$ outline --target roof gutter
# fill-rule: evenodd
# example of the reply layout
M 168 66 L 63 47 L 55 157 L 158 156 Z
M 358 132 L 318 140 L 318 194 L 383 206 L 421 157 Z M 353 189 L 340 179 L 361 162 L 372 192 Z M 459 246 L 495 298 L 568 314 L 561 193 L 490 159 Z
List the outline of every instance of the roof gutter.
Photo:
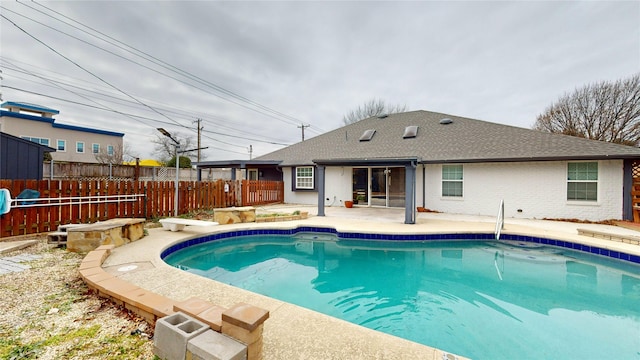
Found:
M 451 159 L 424 160 L 419 162 L 421 164 L 431 164 L 454 163 L 484 163 L 507 162 L 520 162 L 543 161 L 552 161 L 593 160 L 615 160 L 636 159 L 640 159 L 640 155 L 631 154 L 627 155 L 583 155 L 577 156 L 533 157 L 502 158 L 500 158 Z
M 318 165 L 337 166 L 377 166 L 400 165 L 413 165 L 422 161 L 417 157 L 404 157 L 402 158 L 360 158 L 328 159 L 313 159 L 312 162 Z

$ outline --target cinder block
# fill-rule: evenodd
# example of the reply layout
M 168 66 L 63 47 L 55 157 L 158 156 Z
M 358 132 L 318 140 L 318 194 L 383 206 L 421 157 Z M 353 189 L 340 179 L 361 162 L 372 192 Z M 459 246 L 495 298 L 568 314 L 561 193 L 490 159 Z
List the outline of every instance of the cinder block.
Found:
M 155 326 L 154 341 L 154 354 L 165 360 L 184 360 L 186 355 L 187 344 L 189 340 L 199 335 L 209 329 L 209 326 L 183 313 L 180 312 L 158 319 Z
M 188 342 L 187 347 L 186 360 L 247 360 L 247 347 L 239 342 L 227 336 L 221 334 L 212 330 L 208 330 L 203 333 L 193 338 Z

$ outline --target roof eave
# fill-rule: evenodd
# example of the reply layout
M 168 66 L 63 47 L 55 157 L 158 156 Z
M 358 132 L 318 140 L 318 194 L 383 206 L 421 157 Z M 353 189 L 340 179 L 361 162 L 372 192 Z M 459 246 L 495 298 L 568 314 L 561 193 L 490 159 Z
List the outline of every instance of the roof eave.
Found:
M 276 166 L 280 165 L 281 161 L 267 160 L 222 160 L 220 161 L 212 161 L 196 162 L 192 163 L 198 168 L 245 168 L 249 166 L 261 167 L 268 166 Z
M 459 163 L 478 163 L 511 162 L 551 161 L 569 161 L 573 160 L 577 161 L 594 160 L 615 160 L 636 159 L 640 159 L 640 155 L 632 154 L 612 155 L 608 155 L 591 155 L 569 156 L 559 156 L 537 157 L 525 157 L 503 158 L 481 158 L 459 159 L 447 159 L 425 160 L 419 162 L 423 164 Z
M 318 165 L 343 166 L 360 166 L 358 165 L 367 166 L 375 166 L 398 165 L 416 163 L 420 162 L 420 158 L 416 157 L 400 157 L 396 158 L 354 158 L 332 159 L 313 159 L 312 162 Z

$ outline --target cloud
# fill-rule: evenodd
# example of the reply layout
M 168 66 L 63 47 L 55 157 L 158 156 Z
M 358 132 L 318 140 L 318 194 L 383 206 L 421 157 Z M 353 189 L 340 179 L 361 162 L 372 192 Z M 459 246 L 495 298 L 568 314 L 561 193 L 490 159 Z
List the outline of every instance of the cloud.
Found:
M 205 1 L 65 2 L 3 3 L 3 15 L 20 25 L 23 29 L 90 72 L 82 70 L 2 19 L 3 100 L 34 102 L 61 110 L 56 121 L 125 132 L 125 141 L 143 157 L 151 157 L 149 141 L 157 135 L 156 126 L 196 136 L 194 120 L 203 118 L 205 152 L 210 160 L 249 158 L 248 147 L 252 144 L 254 157 L 265 153 L 301 139 L 300 123 L 312 125 L 304 132 L 307 137 L 342 126 L 342 115 L 372 98 L 380 98 L 391 104 L 406 104 L 409 109 L 431 110 L 530 128 L 538 114 L 565 92 L 591 82 L 627 77 L 640 69 L 640 33 L 637 26 L 640 3 L 634 2 L 223 2 Z M 109 44 L 86 34 L 92 31 L 61 16 L 65 16 L 109 36 Z M 113 109 L 107 112 L 75 103 Z M 90 44 L 55 31 L 61 30 Z M 75 28 L 55 20 L 63 19 Z M 55 86 L 41 77 L 61 84 Z

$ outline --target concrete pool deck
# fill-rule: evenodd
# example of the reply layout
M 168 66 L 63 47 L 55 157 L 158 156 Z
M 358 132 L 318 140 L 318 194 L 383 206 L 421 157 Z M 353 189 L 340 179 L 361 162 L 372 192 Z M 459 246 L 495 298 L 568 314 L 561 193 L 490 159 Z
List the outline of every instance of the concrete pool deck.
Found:
M 170 245 L 183 240 L 215 232 L 261 228 L 292 228 L 303 225 L 334 228 L 340 231 L 370 233 L 463 233 L 494 232 L 496 217 L 458 215 L 435 213 L 417 213 L 416 224 L 404 225 L 404 209 L 361 208 L 327 207 L 324 217 L 315 216 L 317 208 L 300 205 L 280 205 L 257 208 L 257 213 L 290 212 L 297 210 L 309 211 L 310 217 L 305 220 L 281 222 L 222 225 L 213 228 L 189 227 L 180 232 L 165 231 L 161 228 L 149 229 L 149 235 L 140 240 L 114 249 L 101 266 L 104 270 L 139 287 L 177 301 L 182 301 L 195 296 L 228 308 L 239 302 L 243 302 L 268 310 L 271 315 L 264 325 L 263 359 L 428 359 L 445 359 L 442 351 L 359 326 L 297 306 L 181 271 L 166 264 L 160 258 L 161 251 Z M 529 235 L 570 241 L 640 255 L 640 246 L 631 244 L 579 235 L 577 229 L 584 229 L 634 238 L 640 236 L 640 232 L 615 226 L 538 220 L 506 219 L 504 233 Z M 446 350 L 455 354 L 455 348 Z

